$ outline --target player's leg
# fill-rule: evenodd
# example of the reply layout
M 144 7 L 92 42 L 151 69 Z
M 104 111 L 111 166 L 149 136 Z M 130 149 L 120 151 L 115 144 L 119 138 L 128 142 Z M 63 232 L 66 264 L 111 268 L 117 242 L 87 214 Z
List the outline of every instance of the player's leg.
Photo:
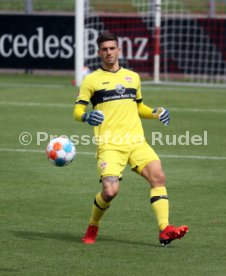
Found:
M 105 212 L 109 207 L 112 200 L 117 194 L 119 190 L 119 177 L 117 176 L 107 176 L 102 178 L 102 191 L 97 194 L 94 200 L 94 202 L 92 208 L 91 216 L 89 221 L 89 225 L 85 234 L 83 238 L 82 237 L 82 242 L 88 244 L 92 244 L 96 242 L 96 238 L 98 234 L 99 227 L 100 221 Z
M 89 225 L 85 235 L 82 239 L 83 243 L 95 243 L 99 228 L 101 219 L 106 211 L 109 207 L 112 200 L 118 194 L 120 186 L 119 185 L 119 180 L 121 176 L 123 170 L 126 165 L 128 157 L 127 157 L 121 152 L 113 150 L 109 150 L 98 154 L 98 171 L 101 179 L 102 185 L 102 191 L 97 194 L 94 201 L 92 208 L 91 216 L 89 221 Z
M 104 201 L 109 202 L 118 194 L 120 186 L 119 183 L 119 176 L 106 176 L 102 177 L 102 196 L 104 200 Z
M 158 223 L 160 231 L 160 242 L 165 245 L 170 243 L 173 239 L 180 238 L 185 235 L 188 230 L 187 226 L 178 227 L 170 226 L 169 230 L 169 205 L 167 193 L 165 185 L 165 175 L 161 165 L 161 163 L 157 155 L 151 147 L 146 143 L 142 143 L 134 152 L 131 157 L 130 163 L 134 170 L 135 170 L 147 180 L 150 185 L 150 202 Z M 164 239 L 161 237 L 164 236 Z M 172 231 L 174 232 L 172 235 Z
M 169 205 L 167 193 L 165 185 L 165 176 L 163 171 L 162 168 L 160 160 L 154 160 L 149 163 L 142 169 L 141 174 L 148 182 L 150 185 L 150 201 L 151 205 L 156 217 L 160 231 L 161 231 L 166 228 L 165 227 L 169 225 Z
M 96 195 L 92 209 L 91 218 L 90 216 L 89 224 L 92 225 L 99 227 L 100 221 L 105 212 L 109 207 L 112 200 L 117 194 L 119 191 L 119 177 L 117 176 L 104 176 L 106 177 L 102 177 L 102 191 L 100 192 Z
M 168 245 L 173 240 L 182 238 L 188 231 L 188 227 L 184 225 L 178 227 L 172 226 L 174 225 L 169 225 L 169 206 L 167 192 L 165 186 L 165 178 L 163 170 L 161 166 L 161 163 L 158 159 L 149 163 L 142 169 L 141 174 L 149 183 L 151 187 L 150 195 L 150 199 L 151 205 L 157 219 L 160 231 L 159 238 L 161 245 Z

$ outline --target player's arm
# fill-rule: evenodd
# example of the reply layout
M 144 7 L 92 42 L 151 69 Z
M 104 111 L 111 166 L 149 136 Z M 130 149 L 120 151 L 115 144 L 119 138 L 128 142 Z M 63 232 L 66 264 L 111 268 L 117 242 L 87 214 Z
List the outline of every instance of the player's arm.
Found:
M 104 119 L 104 114 L 99 111 L 95 110 L 89 113 L 86 113 L 86 105 L 78 103 L 76 103 L 74 108 L 73 115 L 74 119 L 78 121 L 85 122 L 93 126 L 97 126 L 102 123 Z
M 142 103 L 144 102 L 139 102 L 137 103 L 138 109 L 138 113 L 141 118 L 149 119 L 153 119 L 154 118 L 153 115 L 153 109 L 144 104 Z
M 87 106 L 87 104 L 82 104 L 78 102 L 77 102 L 74 107 L 73 114 L 73 118 L 77 121 L 83 122 L 81 121 L 83 121 L 82 118 L 85 113 Z
M 159 107 L 155 109 L 153 109 L 145 105 L 142 101 L 141 84 L 139 75 L 137 73 L 137 87 L 136 100 L 138 108 L 138 113 L 141 118 L 152 119 L 159 119 L 165 126 L 169 125 L 170 119 L 170 114 L 168 110 L 162 107 Z
M 91 78 L 87 76 L 84 80 L 80 88 L 79 96 L 77 98 L 75 106 L 73 112 L 73 118 L 78 121 L 85 122 L 93 126 L 97 126 L 102 123 L 104 119 L 104 115 L 100 112 L 95 110 L 89 113 L 86 113 L 86 108 L 89 103 L 91 98 L 93 94 L 92 82 L 92 78 Z
M 155 109 L 153 109 L 144 104 L 143 103 L 142 101 L 137 103 L 138 109 L 138 113 L 141 118 L 150 119 L 159 119 L 165 126 L 169 125 L 170 121 L 170 114 L 168 110 L 162 107 L 159 107 Z

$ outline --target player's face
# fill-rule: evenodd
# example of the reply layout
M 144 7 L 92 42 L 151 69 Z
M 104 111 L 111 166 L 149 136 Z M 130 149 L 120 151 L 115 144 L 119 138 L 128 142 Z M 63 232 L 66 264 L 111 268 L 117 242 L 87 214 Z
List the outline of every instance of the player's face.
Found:
M 111 67 L 117 64 L 118 64 L 118 59 L 120 51 L 120 49 L 119 49 L 116 41 L 107 41 L 102 43 L 101 43 L 100 47 L 98 51 L 98 53 L 103 63 L 106 67 Z

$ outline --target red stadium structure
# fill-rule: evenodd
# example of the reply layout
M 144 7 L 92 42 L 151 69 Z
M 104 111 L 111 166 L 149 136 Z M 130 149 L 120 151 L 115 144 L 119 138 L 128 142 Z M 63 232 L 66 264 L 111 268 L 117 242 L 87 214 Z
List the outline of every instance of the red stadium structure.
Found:
M 98 67 L 99 63 L 98 57 L 96 51 L 95 40 L 99 32 L 106 30 L 113 32 L 119 37 L 120 46 L 122 49 L 121 62 L 122 66 L 132 69 L 140 73 L 144 80 L 154 83 L 176 83 L 181 82 L 192 85 L 205 85 L 226 86 L 226 13 L 221 14 L 216 10 L 211 9 L 210 5 L 205 6 L 196 1 L 157 0 L 147 1 L 138 1 L 134 0 L 113 4 L 101 1 L 85 1 L 77 0 L 76 33 L 77 37 L 76 44 L 76 61 L 79 66 L 76 66 L 78 85 L 82 79 L 81 73 L 81 69 L 85 64 L 92 70 Z

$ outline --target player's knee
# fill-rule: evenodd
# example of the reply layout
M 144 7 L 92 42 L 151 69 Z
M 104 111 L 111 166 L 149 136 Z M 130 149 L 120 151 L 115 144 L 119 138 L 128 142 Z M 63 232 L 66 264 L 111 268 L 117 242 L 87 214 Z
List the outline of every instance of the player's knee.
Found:
M 107 202 L 111 201 L 115 196 L 116 198 L 116 196 L 118 193 L 118 191 L 112 190 L 107 190 L 103 191 L 103 197 L 106 202 Z
M 160 172 L 157 172 L 151 175 L 150 177 L 150 181 L 149 181 L 153 187 L 158 186 L 164 186 L 165 184 L 165 175 L 163 171 L 158 171 Z
M 118 194 L 119 190 L 119 178 L 116 176 L 106 176 L 108 177 L 103 177 L 102 180 L 103 188 L 102 192 L 104 200 L 108 202 L 110 201 Z

